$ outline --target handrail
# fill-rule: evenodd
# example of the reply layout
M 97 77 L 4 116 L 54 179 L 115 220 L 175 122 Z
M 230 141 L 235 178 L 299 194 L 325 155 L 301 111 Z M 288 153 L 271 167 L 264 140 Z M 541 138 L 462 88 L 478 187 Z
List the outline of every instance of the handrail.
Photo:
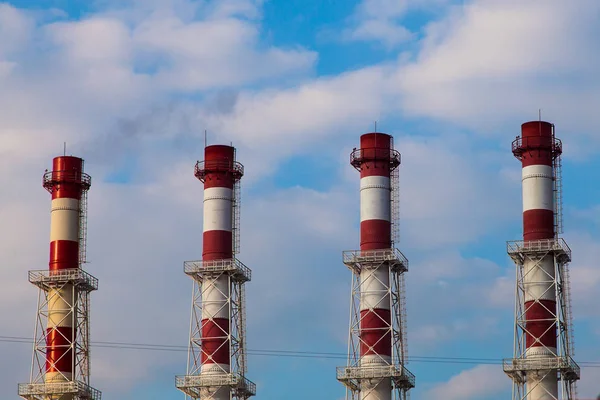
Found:
M 360 171 L 361 166 L 364 162 L 375 161 L 384 161 L 389 163 L 391 169 L 395 169 L 401 162 L 401 156 L 399 152 L 393 149 L 373 148 L 362 148 L 360 149 L 354 149 L 350 155 L 350 164 Z
M 244 281 L 250 281 L 252 272 L 250 268 L 246 266 L 236 258 L 224 259 L 205 261 L 201 260 L 193 261 L 184 261 L 184 273 L 188 275 L 200 275 L 229 272 L 233 276 Z
M 362 379 L 391 378 L 395 378 L 395 380 L 402 380 L 408 383 L 413 388 L 415 385 L 416 376 L 405 367 L 400 365 L 385 365 L 380 366 L 364 366 L 352 367 L 344 366 L 336 368 L 336 375 L 337 379 L 342 381 L 347 380 Z
M 85 173 L 74 170 L 58 170 L 44 173 L 43 178 L 43 187 L 47 189 L 50 193 L 56 184 L 62 184 L 67 183 L 81 185 L 83 190 L 88 190 L 91 185 L 91 176 Z
M 221 386 L 225 385 L 233 387 L 239 391 L 243 391 L 254 396 L 256 393 L 256 384 L 248 379 L 244 376 L 238 373 L 231 373 L 229 374 L 205 375 L 188 375 L 176 376 L 176 387 L 181 389 L 184 388 L 193 388 L 204 387 Z
M 554 158 L 559 156 L 562 152 L 562 144 L 561 140 L 557 138 L 553 138 L 552 143 L 548 146 L 541 143 L 539 136 L 525 138 L 518 136 L 512 143 L 512 151 L 519 159 L 525 151 L 539 150 L 547 150 L 551 151 Z
M 36 396 L 31 398 L 38 399 L 37 395 L 70 394 L 76 394 L 86 399 L 93 400 L 101 400 L 101 392 L 98 390 L 82 382 L 76 381 L 69 381 L 71 382 L 33 383 L 22 383 L 18 385 L 18 394 L 21 396 Z
M 93 290 L 98 290 L 98 279 L 80 268 L 71 268 L 73 269 L 51 270 L 32 270 L 28 272 L 28 276 L 29 282 L 40 287 L 49 287 L 54 284 L 62 284 L 71 282 L 77 285 L 80 289 Z
M 203 160 L 197 162 L 195 166 L 194 173 L 195 176 L 203 182 L 208 173 L 223 172 L 227 172 L 233 174 L 235 179 L 240 179 L 244 174 L 244 167 L 240 162 L 228 160 Z
M 507 244 L 507 251 L 509 254 L 513 254 L 525 252 L 547 252 L 554 251 L 562 253 L 570 260 L 571 258 L 571 249 L 563 238 L 559 238 L 557 239 L 547 239 L 508 241 Z

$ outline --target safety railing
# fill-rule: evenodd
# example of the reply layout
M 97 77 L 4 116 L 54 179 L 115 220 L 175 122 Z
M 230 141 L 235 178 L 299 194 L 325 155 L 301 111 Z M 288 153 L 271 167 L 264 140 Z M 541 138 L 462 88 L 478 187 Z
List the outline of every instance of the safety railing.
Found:
M 526 358 L 504 359 L 503 362 L 503 368 L 504 372 L 510 375 L 516 373 L 524 375 L 528 372 L 534 371 L 555 370 L 559 371 L 566 380 L 577 380 L 580 376 L 580 366 L 570 357 L 541 357 L 537 358 Z
M 52 270 L 33 270 L 28 272 L 28 276 L 29 282 L 45 290 L 55 287 L 62 284 L 71 283 L 81 290 L 93 291 L 98 289 L 98 279 L 81 269 L 77 268 L 72 269 Z
M 194 174 L 198 179 L 204 182 L 206 175 L 210 173 L 214 173 L 223 172 L 232 174 L 235 180 L 239 179 L 243 176 L 244 172 L 244 168 L 242 164 L 236 161 L 224 160 L 205 160 L 197 162 L 195 167 Z
M 571 250 L 564 239 L 560 238 L 556 239 L 549 239 L 510 241 L 507 242 L 507 253 L 512 256 L 515 255 L 537 253 L 544 253 L 553 252 L 557 255 L 563 255 L 569 262 L 571 259 Z
M 232 388 L 239 393 L 240 392 L 250 396 L 256 395 L 256 384 L 246 378 L 240 374 L 234 373 L 232 374 L 198 375 L 192 375 L 176 376 L 176 387 L 181 390 L 190 389 L 193 391 L 200 388 L 206 388 L 223 386 L 227 386 Z
M 82 190 L 88 190 L 91 185 L 91 176 L 85 173 L 80 172 L 76 170 L 59 170 L 57 171 L 52 171 L 48 172 L 43 175 L 43 187 L 51 193 L 55 189 L 57 185 L 68 183 L 69 184 L 80 185 L 82 188 Z
M 515 156 L 520 159 L 522 158 L 522 154 L 529 151 L 542 150 L 551 151 L 553 158 L 559 156 L 562 152 L 562 143 L 560 139 L 554 137 L 550 139 L 549 143 L 544 143 L 547 138 L 539 136 L 527 137 L 524 138 L 519 135 L 512 143 L 512 151 Z
M 375 265 L 385 263 L 389 263 L 392 270 L 395 271 L 403 272 L 408 270 L 408 260 L 400 250 L 393 248 L 388 249 L 366 250 L 349 250 L 343 252 L 343 263 L 352 269 L 361 268 L 370 265 Z
M 377 379 L 390 378 L 393 380 L 395 387 L 410 388 L 415 387 L 415 375 L 403 366 L 391 365 L 383 365 L 381 366 L 369 366 L 347 367 L 337 367 L 336 374 L 338 380 L 356 389 L 360 386 L 359 381 L 363 379 Z
M 225 273 L 230 274 L 235 280 L 246 282 L 251 280 L 251 269 L 246 266 L 240 261 L 234 258 L 230 259 L 225 259 L 206 261 L 201 260 L 195 261 L 188 261 L 184 262 L 184 273 L 191 276 L 203 278 Z
M 26 383 L 18 385 L 18 396 L 28 397 L 31 396 L 31 399 L 38 399 L 38 396 L 67 395 L 69 394 L 76 395 L 78 399 L 87 400 L 101 400 L 101 392 L 98 390 L 87 385 L 82 382 L 74 381 L 69 382 L 41 383 L 38 384 Z
M 401 164 L 401 156 L 399 152 L 393 149 L 375 148 L 363 148 L 361 149 L 354 149 L 350 155 L 350 164 L 360 171 L 364 162 L 384 162 L 388 163 L 391 171 Z

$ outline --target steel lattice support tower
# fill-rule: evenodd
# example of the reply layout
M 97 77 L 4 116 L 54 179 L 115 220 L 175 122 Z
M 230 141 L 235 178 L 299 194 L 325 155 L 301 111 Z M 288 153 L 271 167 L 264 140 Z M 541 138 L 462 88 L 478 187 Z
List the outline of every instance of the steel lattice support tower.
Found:
M 69 156 L 60 156 L 53 159 L 53 170 L 43 175 L 43 186 L 52 194 L 51 217 L 50 252 L 49 270 L 29 271 L 29 281 L 39 288 L 38 307 L 34 337 L 33 359 L 30 379 L 29 383 L 19 384 L 18 393 L 24 400 L 101 400 L 101 392 L 90 386 L 90 349 L 89 345 L 90 299 L 90 292 L 98 288 L 98 280 L 83 270 L 82 266 L 86 261 L 87 203 L 87 193 L 91 183 L 91 177 L 83 172 L 84 161 L 80 158 Z
M 573 359 L 572 330 L 568 264 L 571 260 L 571 250 L 559 234 L 562 230 L 561 141 L 555 137 L 553 124 L 542 121 L 532 121 L 522 124 L 522 136 L 515 139 L 512 144 L 513 155 L 522 162 L 523 231 L 523 240 L 508 242 L 506 250 L 516 265 L 516 293 L 514 358 L 504 360 L 503 370 L 513 381 L 513 400 L 573 400 L 577 397 L 575 384 L 580 376 L 580 369 Z
M 251 280 L 251 270 L 234 257 L 239 252 L 239 224 L 240 196 L 239 183 L 244 171 L 242 166 L 235 158 L 235 150 L 232 146 L 213 145 L 205 148 L 205 160 L 197 162 L 194 175 L 204 183 L 203 250 L 201 261 L 188 261 L 184 263 L 184 272 L 193 279 L 190 341 L 189 345 L 187 375 L 176 377 L 176 387 L 192 399 L 211 399 L 216 400 L 247 399 L 256 394 L 256 385 L 246 378 L 245 337 L 245 283 Z
M 352 280 L 348 364 L 337 368 L 337 379 L 346 386 L 346 399 L 375 400 L 407 399 L 409 390 L 415 386 L 415 376 L 404 367 L 407 361 L 404 274 L 408 269 L 408 261 L 394 245 L 398 240 L 398 167 L 400 163 L 400 155 L 393 147 L 393 137 L 382 133 L 368 133 L 361 136 L 361 148 L 351 153 L 351 163 L 360 173 L 360 250 L 343 252 L 343 262 L 352 271 Z

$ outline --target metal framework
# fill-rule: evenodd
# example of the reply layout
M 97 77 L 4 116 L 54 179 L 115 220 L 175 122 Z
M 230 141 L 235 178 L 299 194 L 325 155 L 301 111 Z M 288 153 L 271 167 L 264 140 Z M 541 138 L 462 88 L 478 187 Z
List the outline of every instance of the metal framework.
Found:
M 404 289 L 404 274 L 408 269 L 408 261 L 398 249 L 387 249 L 363 251 L 357 250 L 343 252 L 343 262 L 352 272 L 352 283 L 348 359 L 347 366 L 337 368 L 337 379 L 346 386 L 346 400 L 358 400 L 361 393 L 364 395 L 377 386 L 383 379 L 391 379 L 393 390 L 393 400 L 408 400 L 408 391 L 415 386 L 415 377 L 405 366 L 407 361 L 406 354 L 406 339 Z M 391 363 L 387 365 L 367 366 L 361 365 L 360 347 L 363 343 L 360 337 L 360 329 L 361 317 L 360 308 L 361 286 L 361 272 L 367 270 L 373 273 L 380 268 L 385 268 L 389 273 L 389 284 L 385 288 L 390 300 L 390 309 L 392 313 L 391 323 L 388 327 L 392 338 L 392 358 Z
M 98 288 L 98 279 L 83 270 L 82 265 L 86 263 L 87 227 L 87 194 L 91 184 L 91 177 L 85 173 L 77 174 L 70 171 L 54 171 L 43 174 L 43 186 L 51 193 L 60 182 L 55 178 L 59 175 L 61 180 L 79 184 L 82 190 L 79 206 L 79 268 L 59 270 L 33 270 L 28 272 L 28 281 L 39 288 L 36 321 L 34 331 L 34 339 L 30 383 L 18 384 L 18 395 L 27 400 L 55 400 L 67 398 L 74 400 L 101 400 L 101 392 L 90 386 L 90 293 Z M 46 382 L 46 376 L 48 323 L 49 314 L 48 305 L 58 301 L 68 305 L 68 312 L 65 318 L 71 318 L 71 337 L 64 337 L 72 351 L 64 354 L 71 354 L 71 363 L 74 368 L 72 377 L 63 376 L 65 382 Z
M 38 299 L 38 310 L 35 328 L 35 336 L 30 383 L 19 384 L 18 393 L 22 398 L 30 400 L 48 400 L 59 399 L 65 395 L 70 394 L 74 400 L 101 400 L 101 392 L 93 388 L 89 384 L 90 368 L 89 357 L 90 348 L 89 343 L 89 293 L 98 288 L 98 279 L 79 268 L 55 271 L 42 270 L 29 272 L 29 281 L 40 289 Z M 75 368 L 73 378 L 63 376 L 67 382 L 45 382 L 47 339 L 48 303 L 60 300 L 67 302 L 70 298 L 74 299 L 73 304 L 67 303 L 70 311 L 67 317 L 72 319 L 72 337 L 65 338 L 73 350 L 70 354 L 73 358 L 72 362 Z M 71 296 L 61 296 L 60 293 L 69 294 Z
M 580 368 L 573 359 L 573 351 L 570 328 L 571 322 L 570 297 L 568 270 L 568 264 L 571 260 L 571 250 L 562 238 L 527 241 L 515 241 L 507 242 L 507 251 L 516 265 L 516 287 L 515 326 L 514 358 L 503 360 L 503 370 L 513 381 L 513 400 L 526 400 L 530 391 L 537 386 L 534 382 L 538 382 L 551 374 L 555 374 L 559 380 L 559 397 L 547 397 L 556 400 L 574 400 L 576 396 L 576 382 L 580 377 Z M 556 329 L 558 336 L 556 352 L 544 346 L 545 349 L 552 352 L 552 357 L 526 357 L 526 339 L 527 331 L 525 314 L 527 310 L 525 303 L 526 284 L 531 285 L 542 284 L 548 287 L 547 291 L 556 291 L 556 309 L 546 311 L 552 314 L 552 322 L 547 331 Z M 552 273 L 543 272 L 543 281 L 532 281 L 531 276 L 539 275 L 539 271 L 544 271 L 541 264 L 549 258 L 553 261 L 554 268 Z M 523 266 L 527 262 L 530 267 L 527 272 Z M 528 377 L 536 377 L 528 381 Z
M 232 398 L 244 400 L 256 394 L 256 385 L 245 377 L 246 371 L 245 344 L 245 283 L 251 280 L 251 270 L 238 260 L 234 258 L 230 259 L 207 261 L 190 261 L 184 262 L 184 272 L 193 279 L 193 297 L 191 313 L 190 340 L 188 355 L 188 364 L 186 376 L 176 376 L 176 387 L 192 399 L 213 399 L 212 394 L 218 389 L 227 385 L 231 391 Z M 200 374 L 202 355 L 211 356 L 203 353 L 202 342 L 202 294 L 206 291 L 219 290 L 213 283 L 223 276 L 227 276 L 229 293 L 221 293 L 227 300 L 222 307 L 228 307 L 230 316 L 228 333 L 223 329 L 223 334 L 228 340 L 224 342 L 230 346 L 231 367 L 230 371 L 222 370 L 222 373 L 212 375 Z

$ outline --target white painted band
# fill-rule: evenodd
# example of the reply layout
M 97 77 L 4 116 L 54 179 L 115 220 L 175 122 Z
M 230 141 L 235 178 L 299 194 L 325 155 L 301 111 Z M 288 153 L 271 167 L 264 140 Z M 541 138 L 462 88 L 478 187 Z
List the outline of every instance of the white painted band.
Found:
M 211 363 L 207 364 L 203 364 L 201 367 L 201 371 L 202 375 L 211 375 L 224 374 L 229 373 L 230 369 L 230 365 L 226 364 L 222 364 Z
M 232 231 L 233 211 L 233 190 L 228 188 L 214 187 L 216 188 L 209 188 L 204 190 L 204 197 L 203 228 L 204 232 L 213 230 Z
M 221 276 L 216 279 L 205 279 L 202 284 L 202 318 L 205 319 L 220 318 L 229 319 L 229 309 L 228 300 L 230 296 L 228 278 L 225 276 Z
M 60 382 L 64 382 L 72 380 L 73 374 L 70 372 L 46 372 L 45 377 L 45 381 L 48 383 Z M 63 398 L 62 396 L 61 399 Z
M 554 210 L 554 193 L 552 171 L 552 167 L 544 165 L 533 165 L 522 168 L 522 183 L 523 209 L 524 211 L 537 209 Z
M 66 285 L 60 289 L 50 289 L 48 292 L 48 303 L 47 310 L 48 314 L 47 325 L 48 328 L 61 327 L 73 327 L 73 315 L 72 311 L 73 307 L 73 291 L 71 285 Z
M 360 221 L 373 220 L 380 220 L 391 221 L 391 193 L 390 178 L 381 176 L 368 176 L 360 179 Z
M 531 347 L 525 350 L 525 354 L 526 358 L 540 358 L 557 357 L 557 349 L 552 347 L 539 346 Z
M 361 283 L 360 292 L 360 310 L 367 310 L 375 308 L 389 310 L 390 308 L 390 296 L 389 273 L 388 267 L 383 266 L 377 269 L 362 269 L 360 276 Z
M 388 365 L 391 361 L 391 357 L 389 356 L 380 355 L 374 354 L 370 354 L 372 355 L 366 355 L 360 358 L 360 365 L 362 366 L 377 365 Z
M 392 400 L 392 387 L 390 378 L 381 378 L 383 379 L 363 380 L 361 382 L 361 389 L 359 399 L 362 400 Z
M 79 240 L 80 209 L 79 200 L 68 198 L 60 198 L 52 200 L 51 205 L 51 224 L 50 241 L 62 240 L 75 241 Z
M 554 374 L 547 370 L 540 370 L 539 372 L 529 371 L 527 372 L 526 385 L 527 400 L 552 400 L 559 399 L 558 379 L 555 372 Z
M 525 292 L 524 301 L 532 301 L 537 299 L 542 300 L 551 300 L 556 301 L 554 263 L 552 256 L 548 255 L 540 260 L 532 259 L 526 259 L 523 264 L 523 284 Z
M 384 379 L 364 380 L 361 383 L 360 400 L 392 400 L 392 393 L 391 378 L 382 378 Z M 391 362 L 391 357 L 378 355 L 366 355 L 361 358 L 360 363 L 361 366 L 389 365 Z

